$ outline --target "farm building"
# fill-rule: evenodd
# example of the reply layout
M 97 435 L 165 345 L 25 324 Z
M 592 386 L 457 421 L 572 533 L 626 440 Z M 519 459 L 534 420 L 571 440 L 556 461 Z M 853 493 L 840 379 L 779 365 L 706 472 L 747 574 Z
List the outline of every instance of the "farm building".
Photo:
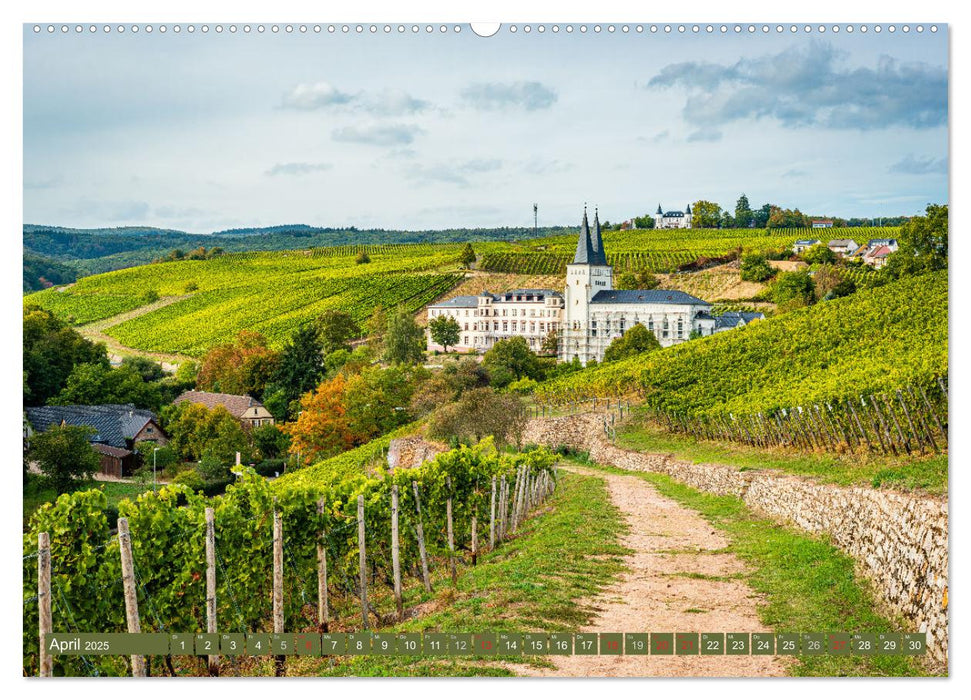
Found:
M 186 391 L 174 400 L 174 404 L 180 404 L 186 402 L 203 405 L 210 410 L 218 406 L 222 406 L 242 424 L 246 427 L 255 427 L 274 424 L 274 419 L 271 413 L 257 400 L 249 396 L 200 391 Z
M 25 409 L 27 421 L 27 435 L 44 432 L 53 426 L 67 425 L 91 427 L 95 432 L 89 439 L 93 447 L 100 457 L 102 474 L 117 477 L 131 476 L 136 466 L 136 457 L 133 450 L 136 442 L 149 441 L 163 445 L 168 442 L 168 438 L 159 426 L 155 415 L 149 411 L 135 408 L 132 404 L 108 404 L 29 407 Z

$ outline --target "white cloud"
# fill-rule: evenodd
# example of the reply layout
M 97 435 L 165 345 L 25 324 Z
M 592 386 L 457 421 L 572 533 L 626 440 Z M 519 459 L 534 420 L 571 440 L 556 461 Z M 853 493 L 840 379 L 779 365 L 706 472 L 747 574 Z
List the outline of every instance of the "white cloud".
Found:
M 284 175 L 297 176 L 306 175 L 317 172 L 320 172 L 332 169 L 332 164 L 325 163 L 289 162 L 287 163 L 277 163 L 265 172 L 265 175 L 270 176 Z
M 311 84 L 299 84 L 283 96 L 283 107 L 300 110 L 314 110 L 330 106 L 347 104 L 355 98 L 351 95 L 341 92 L 327 82 L 319 82 Z

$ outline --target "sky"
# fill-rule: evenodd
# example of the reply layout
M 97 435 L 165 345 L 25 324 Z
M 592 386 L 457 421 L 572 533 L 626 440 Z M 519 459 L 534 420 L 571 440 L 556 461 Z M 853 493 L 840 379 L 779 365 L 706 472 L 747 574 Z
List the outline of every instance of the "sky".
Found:
M 948 198 L 948 36 L 944 26 L 936 33 L 713 33 L 567 33 L 507 31 L 483 39 L 469 31 L 382 33 L 374 33 L 228 32 L 52 33 L 24 28 L 24 223 L 77 227 L 154 226 L 204 233 L 228 228 L 290 224 L 405 229 L 533 225 L 533 202 L 539 205 L 539 225 L 577 225 L 584 203 L 598 207 L 602 219 L 618 221 L 706 198 L 731 211 L 743 192 L 754 208 L 768 202 L 818 215 L 878 217 L 915 214 Z

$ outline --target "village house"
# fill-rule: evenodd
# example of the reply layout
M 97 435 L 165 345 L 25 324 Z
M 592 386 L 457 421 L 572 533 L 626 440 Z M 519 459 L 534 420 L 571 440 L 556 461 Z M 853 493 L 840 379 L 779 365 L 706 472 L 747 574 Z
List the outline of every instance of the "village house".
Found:
M 793 251 L 795 254 L 799 254 L 816 245 L 820 245 L 821 241 L 817 239 L 801 239 L 795 241 L 793 244 Z
M 833 220 L 818 219 L 820 220 L 812 220 L 811 225 L 812 229 L 825 228 L 833 228 Z
M 139 442 L 154 442 L 161 446 L 167 444 L 168 438 L 159 426 L 155 415 L 150 411 L 139 409 L 130 404 L 107 404 L 103 405 L 77 405 L 29 407 L 25 409 L 27 424 L 26 428 L 28 439 L 31 434 L 45 432 L 52 427 L 66 425 L 91 427 L 95 432 L 88 438 L 92 447 L 99 455 L 101 465 L 100 472 L 106 476 L 121 477 L 131 476 L 137 467 L 134 447 Z
M 880 245 L 873 248 L 869 248 L 863 255 L 863 263 L 876 269 L 881 269 L 886 263 L 889 256 L 893 252 L 888 245 Z
M 180 404 L 186 402 L 203 405 L 210 410 L 218 406 L 222 406 L 242 424 L 246 427 L 258 427 L 264 425 L 271 425 L 275 422 L 272 414 L 257 400 L 249 396 L 200 391 L 186 391 L 174 400 L 174 404 Z
M 857 250 L 859 246 L 853 239 L 834 239 L 829 241 L 828 248 L 839 256 L 842 257 L 847 257 Z

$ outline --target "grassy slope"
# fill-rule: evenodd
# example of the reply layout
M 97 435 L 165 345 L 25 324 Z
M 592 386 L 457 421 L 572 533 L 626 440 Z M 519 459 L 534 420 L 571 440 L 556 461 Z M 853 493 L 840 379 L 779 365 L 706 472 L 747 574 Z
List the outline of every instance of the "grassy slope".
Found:
M 738 498 L 706 494 L 683 485 L 664 475 L 634 472 L 599 466 L 604 471 L 635 476 L 651 483 L 663 494 L 697 511 L 728 537 L 731 542 L 728 549 L 749 565 L 748 584 L 767 601 L 758 611 L 762 622 L 776 632 L 898 632 L 913 631 L 900 621 L 890 620 L 880 614 L 868 584 L 854 576 L 854 560 L 840 552 L 824 538 L 811 536 L 754 514 Z M 904 657 L 882 656 L 801 656 L 793 669 L 795 676 L 909 676 L 927 674 L 916 662 Z
M 767 450 L 739 444 L 697 440 L 689 435 L 673 434 L 651 424 L 636 419 L 617 431 L 618 445 L 642 452 L 671 454 L 678 458 L 698 463 L 715 463 L 735 466 L 741 469 L 774 469 L 803 476 L 810 476 L 824 482 L 845 485 L 861 485 L 899 489 L 919 489 L 935 494 L 946 494 L 948 489 L 948 455 L 938 455 L 916 459 L 878 455 L 858 455 L 807 454 L 783 450 Z
M 879 392 L 947 372 L 948 346 L 948 287 L 946 271 L 903 280 L 788 313 L 749 326 L 553 380 L 540 388 L 540 396 L 627 394 L 636 387 L 643 387 L 648 405 L 688 413 L 765 411 L 854 394 Z

